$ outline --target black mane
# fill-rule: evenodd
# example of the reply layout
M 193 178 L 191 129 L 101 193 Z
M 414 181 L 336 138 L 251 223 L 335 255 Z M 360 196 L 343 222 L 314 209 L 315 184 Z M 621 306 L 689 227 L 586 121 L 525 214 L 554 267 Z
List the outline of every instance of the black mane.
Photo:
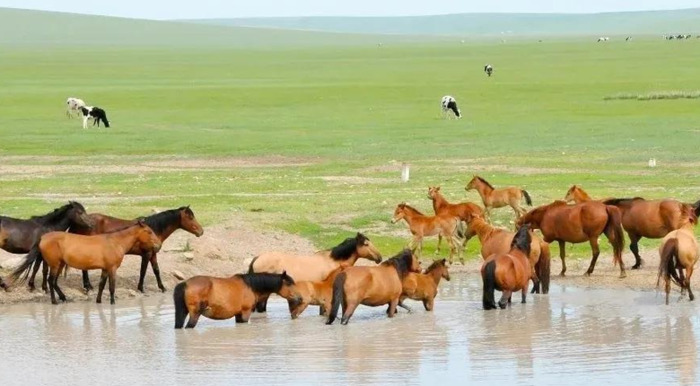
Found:
M 527 255 L 529 255 L 531 246 L 531 237 L 529 232 L 530 224 L 526 224 L 521 226 L 518 230 L 511 243 L 511 249 L 517 249 L 521 251 Z
M 635 197 L 633 198 L 618 198 L 606 200 L 603 203 L 606 205 L 618 205 L 628 203 L 639 200 L 645 200 L 644 198 L 640 197 Z
M 234 275 L 244 281 L 246 285 L 252 289 L 255 292 L 259 294 L 268 294 L 278 292 L 281 288 L 284 282 L 287 281 L 287 284 L 294 284 L 294 280 L 285 274 L 259 273 L 249 273 L 245 274 L 240 274 Z
M 381 263 L 380 265 L 392 265 L 396 270 L 400 278 L 404 278 L 409 271 L 412 264 L 412 253 L 410 249 L 405 249 L 397 255 Z
M 53 224 L 58 223 L 65 219 L 68 211 L 73 208 L 77 207 L 85 211 L 84 207 L 80 203 L 71 201 L 69 203 L 53 210 L 53 211 L 45 215 L 39 216 L 31 216 L 30 220 L 37 222 L 43 225 L 49 225 Z
M 357 233 L 355 237 L 348 238 L 346 239 L 338 245 L 332 248 L 330 255 L 334 260 L 346 260 L 350 258 L 356 250 L 358 246 L 363 244 L 368 238 L 361 233 Z
M 480 181 L 485 184 L 492 189 L 496 190 L 495 189 L 491 184 L 481 177 L 480 176 L 476 176 L 474 177 Z
M 181 208 L 168 210 L 158 213 L 154 214 L 150 216 L 142 218 L 143 220 L 155 233 L 160 234 L 165 231 L 167 227 L 175 223 L 180 224 L 180 210 L 187 210 L 192 211 L 186 207 L 179 207 Z

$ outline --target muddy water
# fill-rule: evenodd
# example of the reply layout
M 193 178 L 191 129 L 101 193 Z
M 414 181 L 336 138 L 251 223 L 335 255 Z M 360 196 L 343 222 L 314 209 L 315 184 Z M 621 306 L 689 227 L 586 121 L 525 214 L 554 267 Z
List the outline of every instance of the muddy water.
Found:
M 158 384 L 230 384 L 241 381 L 250 384 L 359 384 L 427 384 L 441 382 L 448 384 L 587 384 L 697 384 L 697 334 L 700 330 L 697 307 L 685 301 L 664 307 L 662 296 L 652 291 L 598 290 L 553 286 L 551 295 L 532 298 L 528 305 L 515 304 L 510 310 L 485 312 L 480 309 L 480 283 L 475 276 L 456 276 L 444 285 L 434 313 L 426 313 L 418 303 L 412 303 L 414 314 L 402 313 L 392 320 L 386 319 L 381 308 L 359 308 L 348 326 L 327 326 L 310 309 L 298 321 L 289 320 L 285 302 L 270 302 L 268 316 L 256 315 L 248 325 L 202 319 L 195 331 L 173 331 L 173 310 L 170 296 L 159 296 L 136 300 L 121 300 L 115 307 L 85 303 L 71 303 L 63 305 L 31 304 L 0 307 L 0 378 L 2 384 Z

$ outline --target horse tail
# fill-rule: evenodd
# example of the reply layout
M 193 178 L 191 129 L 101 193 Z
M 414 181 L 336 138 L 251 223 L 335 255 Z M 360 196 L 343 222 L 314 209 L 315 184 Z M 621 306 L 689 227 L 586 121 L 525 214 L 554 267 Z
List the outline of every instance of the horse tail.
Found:
M 678 261 L 678 242 L 677 237 L 666 241 L 662 248 L 660 255 L 660 260 L 659 271 L 657 279 L 657 288 L 662 275 L 665 280 L 671 280 L 678 285 L 682 287 L 681 281 L 676 269 Z
M 331 307 L 326 324 L 329 325 L 333 323 L 337 317 L 337 313 L 344 298 L 344 285 L 346 280 L 347 274 L 346 272 L 340 272 L 336 277 L 333 284 L 333 290 Z
M 256 261 L 260 256 L 257 256 L 253 258 L 249 265 L 248 274 L 256 273 L 255 272 L 253 266 Z
M 613 261 L 614 265 L 620 264 L 622 267 L 622 256 L 624 245 L 624 236 L 621 223 L 621 214 L 618 207 L 610 205 L 606 205 L 606 210 L 608 215 L 608 219 L 604 229 L 604 232 L 613 247 L 614 256 Z
M 694 212 L 696 217 L 700 217 L 700 200 L 697 201 L 691 205 L 693 209 L 693 213 Z
M 21 264 L 10 274 L 13 284 L 17 283 L 21 283 L 25 282 L 28 278 L 34 264 L 40 264 L 43 259 L 39 246 L 39 243 L 37 242 L 25 257 Z
M 179 329 L 183 328 L 188 312 L 185 299 L 185 293 L 187 285 L 187 282 L 181 282 L 175 286 L 173 292 L 173 296 L 175 311 L 175 329 Z
M 496 280 L 495 276 L 496 264 L 495 260 L 492 260 L 486 264 L 483 270 L 482 276 L 483 284 L 483 306 L 484 310 L 496 309 L 496 306 L 494 296 L 494 292 L 496 288 Z
M 551 260 L 551 256 L 549 246 L 547 243 L 541 243 L 540 248 L 540 254 L 538 262 L 535 265 L 535 270 L 540 282 L 541 294 L 548 294 L 549 288 L 551 267 L 550 264 Z
M 531 197 L 527 191 L 523 189 L 521 189 L 521 193 L 522 193 L 526 201 L 526 203 L 528 206 L 532 206 L 533 205 Z

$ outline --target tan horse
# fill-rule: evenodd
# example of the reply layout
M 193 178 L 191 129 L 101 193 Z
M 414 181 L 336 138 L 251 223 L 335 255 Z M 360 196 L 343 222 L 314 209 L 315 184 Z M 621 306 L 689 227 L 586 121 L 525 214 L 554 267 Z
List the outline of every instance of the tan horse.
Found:
M 237 323 L 247 323 L 259 297 L 276 293 L 292 302 L 297 302 L 301 300 L 293 279 L 284 272 L 280 274 L 258 273 L 240 274 L 227 278 L 219 278 L 207 276 L 197 276 L 189 279 L 177 285 L 173 292 L 173 296 L 175 308 L 175 328 L 179 329 L 183 327 L 188 316 L 186 328 L 194 328 L 201 315 L 214 320 L 223 320 L 235 317 Z
M 409 272 L 402 280 L 402 293 L 398 305 L 411 313 L 411 309 L 402 303 L 407 298 L 423 302 L 424 308 L 428 311 L 432 311 L 434 306 L 434 300 L 437 295 L 439 283 L 442 278 L 450 282 L 450 276 L 448 270 L 446 259 L 435 261 L 435 262 L 426 269 L 424 273 L 413 273 Z
M 659 248 L 660 262 L 657 283 L 657 288 L 662 277 L 665 283 L 666 304 L 669 304 L 670 285 L 671 281 L 681 287 L 681 295 L 687 289 L 690 301 L 694 301 L 694 296 L 690 287 L 690 281 L 693 273 L 694 267 L 698 259 L 698 243 L 694 234 L 694 225 L 698 222 L 696 217 L 694 221 L 688 223 L 681 228 L 668 233 L 663 239 Z
M 509 252 L 494 254 L 486 258 L 481 268 L 481 274 L 483 282 L 483 296 L 482 300 L 484 310 L 496 309 L 496 304 L 493 291 L 498 290 L 502 291 L 502 296 L 497 305 L 504 310 L 511 302 L 512 292 L 522 291 L 521 302 L 526 304 L 526 297 L 531 273 L 531 269 L 528 258 L 532 242 L 529 225 L 525 224 L 520 227 L 512 241 Z
M 519 205 L 524 197 L 527 205 L 532 206 L 532 201 L 528 192 L 520 188 L 514 187 L 509 187 L 500 189 L 496 189 L 482 177 L 474 176 L 465 188 L 466 191 L 473 190 L 477 190 L 482 199 L 485 209 L 485 216 L 489 217 L 491 209 L 509 206 L 513 209 L 517 218 L 523 215 L 527 211 Z
M 318 282 L 325 280 L 331 272 L 340 267 L 346 267 L 354 265 L 358 259 L 363 258 L 379 263 L 382 257 L 379 251 L 365 235 L 357 233 L 355 237 L 345 239 L 342 243 L 331 249 L 317 252 L 311 255 L 297 255 L 284 252 L 266 252 L 253 259 L 249 267 L 249 273 L 280 273 L 285 272 L 297 282 L 307 281 Z M 256 308 L 256 312 L 266 312 L 267 297 L 262 296 Z
M 296 286 L 301 298 L 301 302 L 288 301 L 291 317 L 292 319 L 296 319 L 309 305 L 313 305 L 320 306 L 320 315 L 327 316 L 331 304 L 333 283 L 337 275 L 346 268 L 342 266 L 331 272 L 327 278 L 320 282 L 315 282 L 307 281 L 297 282 Z
M 483 215 L 483 209 L 474 203 L 468 202 L 463 202 L 456 204 L 449 203 L 444 197 L 440 191 L 441 187 L 439 186 L 428 188 L 428 196 L 432 201 L 434 211 L 436 215 L 450 215 L 458 218 L 462 221 L 467 221 L 467 218 L 471 215 Z M 464 235 L 464 239 L 462 242 L 462 254 L 467 242 L 475 235 L 468 230 L 467 230 Z M 442 238 L 440 234 L 438 237 L 438 246 L 436 252 L 439 251 Z
M 405 203 L 399 203 L 393 214 L 392 223 L 405 220 L 413 237 L 409 243 L 409 247 L 414 253 L 417 249 L 419 259 L 422 254 L 423 242 L 423 237 L 436 236 L 440 236 L 445 238 L 449 244 L 450 250 L 449 261 L 452 262 L 456 250 L 457 238 L 457 232 L 459 219 L 450 215 L 445 215 L 427 216 Z
M 151 250 L 154 254 L 161 248 L 161 240 L 145 222 L 139 220 L 136 224 L 115 232 L 90 236 L 80 235 L 63 232 L 50 232 L 43 235 L 38 243 L 25 258 L 24 262 L 11 274 L 15 280 L 24 275 L 22 280 L 26 280 L 34 263 L 42 258 L 49 268 L 49 285 L 52 304 L 58 304 L 54 295 L 57 291 L 60 301 L 66 301 L 66 297 L 57 284 L 58 275 L 67 266 L 82 270 L 101 269 L 102 273 L 97 296 L 97 303 L 101 303 L 102 294 L 108 277 L 110 285 L 110 303 L 115 304 L 114 294 L 115 290 L 116 271 L 120 266 L 126 253 L 137 245 L 143 250 Z
M 505 229 L 497 228 L 489 224 L 482 218 L 478 216 L 470 216 L 468 220 L 468 225 L 469 229 L 476 233 L 481 243 L 481 254 L 484 259 L 495 254 L 502 254 L 507 253 L 510 249 L 515 233 Z M 547 294 L 549 289 L 550 273 L 550 255 L 549 244 L 536 235 L 531 230 L 531 244 L 528 258 L 532 271 L 531 276 L 533 283 L 533 293 L 539 293 L 541 288 L 542 293 Z
M 374 267 L 350 267 L 337 275 L 333 285 L 333 292 L 331 310 L 326 324 L 332 324 L 337 317 L 337 313 L 342 303 L 343 314 L 341 321 L 343 325 L 347 324 L 357 307 L 361 304 L 374 307 L 388 305 L 387 314 L 390 318 L 394 316 L 402 291 L 402 280 L 408 272 L 420 272 L 420 264 L 410 250 L 405 250 L 396 256 Z

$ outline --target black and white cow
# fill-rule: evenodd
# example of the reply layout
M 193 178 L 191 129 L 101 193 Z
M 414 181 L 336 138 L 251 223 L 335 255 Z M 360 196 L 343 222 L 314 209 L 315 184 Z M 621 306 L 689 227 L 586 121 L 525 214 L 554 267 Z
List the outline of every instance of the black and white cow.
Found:
M 461 118 L 461 113 L 457 105 L 455 98 L 451 96 L 447 95 L 442 98 L 441 103 L 442 111 L 444 117 L 448 117 L 449 111 L 453 111 L 455 118 Z
M 491 76 L 493 72 L 493 68 L 490 64 L 486 64 L 484 68 L 484 72 L 488 75 L 489 78 Z
M 102 109 L 98 107 L 86 106 L 82 106 L 80 110 L 83 116 L 83 128 L 86 129 L 88 120 L 93 118 L 93 127 L 96 123 L 99 128 L 99 123 L 101 120 L 106 128 L 110 127 L 109 121 L 107 119 L 106 112 Z

